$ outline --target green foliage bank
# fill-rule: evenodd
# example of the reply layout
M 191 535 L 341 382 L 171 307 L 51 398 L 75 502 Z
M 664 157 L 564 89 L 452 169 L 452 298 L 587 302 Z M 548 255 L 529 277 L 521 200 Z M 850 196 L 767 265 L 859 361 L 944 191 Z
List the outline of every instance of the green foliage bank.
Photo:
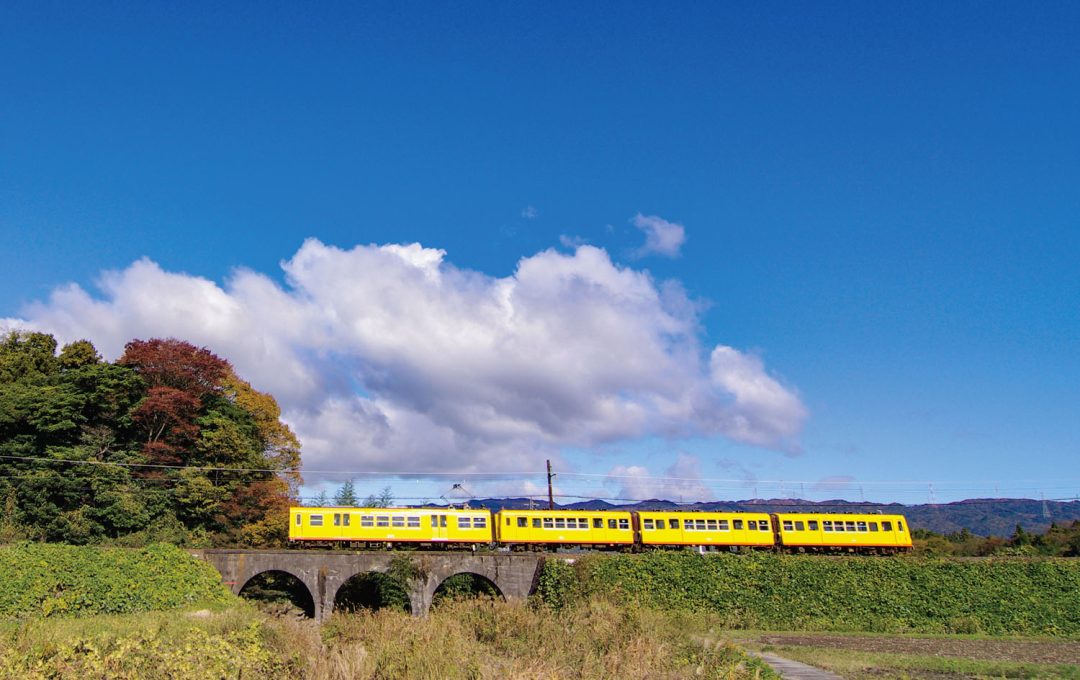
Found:
M 732 628 L 892 632 L 1080 635 L 1080 560 L 1007 558 L 980 560 L 796 556 L 765 554 L 703 556 L 684 552 L 584 557 L 571 564 L 549 559 L 539 585 L 539 596 L 555 607 L 596 594 L 607 594 L 669 611 L 714 611 Z
M 0 617 L 57 616 L 128 613 L 175 609 L 196 604 L 203 606 L 228 603 L 235 600 L 221 582 L 220 576 L 212 566 L 194 559 L 176 547 L 160 544 L 137 550 L 114 549 L 25 543 L 0 549 Z

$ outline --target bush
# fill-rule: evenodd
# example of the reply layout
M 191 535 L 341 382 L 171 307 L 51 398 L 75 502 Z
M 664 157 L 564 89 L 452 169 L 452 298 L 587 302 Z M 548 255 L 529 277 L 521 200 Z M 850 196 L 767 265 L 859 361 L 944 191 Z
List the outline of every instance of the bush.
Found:
M 659 608 L 678 611 L 713 611 L 732 627 L 783 630 L 820 630 L 890 632 L 981 632 L 991 634 L 1080 635 L 1080 560 L 1003 558 L 980 560 L 800 556 L 765 554 L 738 555 L 716 554 L 702 556 L 684 551 L 641 555 L 591 556 L 571 566 L 550 560 L 541 579 L 540 595 L 553 606 L 564 606 L 568 598 L 605 594 Z
M 82 547 L 64 545 L 24 543 L 0 548 L 0 616 L 14 617 L 35 616 L 71 616 L 108 613 L 126 613 L 174 609 L 195 604 L 213 605 L 231 602 L 234 598 L 223 585 L 219 574 L 211 565 L 198 561 L 176 547 L 159 544 L 136 550 Z

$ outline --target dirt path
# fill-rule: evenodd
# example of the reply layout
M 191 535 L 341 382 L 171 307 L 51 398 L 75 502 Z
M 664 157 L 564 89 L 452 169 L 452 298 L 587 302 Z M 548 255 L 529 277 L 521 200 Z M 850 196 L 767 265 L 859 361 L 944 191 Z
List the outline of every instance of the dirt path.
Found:
M 1029 641 L 931 638 L 843 636 L 808 634 L 765 634 L 753 639 L 757 643 L 781 646 L 801 646 L 855 650 L 867 652 L 882 652 L 957 657 L 982 660 L 1072 664 L 1080 663 L 1080 641 Z

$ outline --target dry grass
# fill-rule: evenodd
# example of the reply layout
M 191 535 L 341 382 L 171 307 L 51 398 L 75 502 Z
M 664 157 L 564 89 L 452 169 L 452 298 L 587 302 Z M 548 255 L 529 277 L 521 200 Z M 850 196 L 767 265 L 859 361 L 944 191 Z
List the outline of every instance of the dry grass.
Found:
M 308 678 L 312 680 L 471 679 L 723 678 L 733 680 L 777 677 L 757 660 L 751 660 L 731 644 L 709 645 L 701 643 L 709 622 L 689 615 L 672 615 L 595 599 L 556 613 L 546 608 L 483 599 L 446 602 L 422 620 L 391 610 L 337 615 L 323 627 L 310 620 L 268 616 L 247 605 L 224 611 L 182 615 L 158 613 L 0 624 L 0 678 L 221 678 Z
M 620 607 L 601 600 L 590 601 L 575 609 L 559 612 L 490 600 L 448 602 L 423 620 L 387 610 L 336 616 L 320 631 L 305 621 L 278 621 L 285 648 L 301 646 L 308 663 L 305 676 L 314 680 L 397 678 L 437 679 L 568 678 L 684 678 L 693 677 L 734 679 L 776 677 L 758 662 L 747 659 L 738 649 L 730 645 L 708 648 L 695 640 L 680 618 L 641 609 Z

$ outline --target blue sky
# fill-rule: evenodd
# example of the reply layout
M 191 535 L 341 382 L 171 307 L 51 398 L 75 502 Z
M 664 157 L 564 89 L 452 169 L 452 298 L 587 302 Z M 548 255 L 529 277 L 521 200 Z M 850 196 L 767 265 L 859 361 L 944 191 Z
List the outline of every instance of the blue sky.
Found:
M 185 7 L 165 4 L 6 2 L 0 10 L 0 318 L 70 336 L 89 336 L 108 353 L 136 333 L 184 336 L 228 356 L 260 387 L 278 393 L 319 470 L 447 472 L 446 480 L 357 479 L 364 490 L 388 484 L 434 497 L 452 481 L 483 490 L 513 489 L 520 479 L 484 480 L 464 474 L 495 462 L 540 471 L 547 456 L 558 460 L 564 493 L 732 498 L 783 495 L 922 501 L 993 495 L 1072 497 L 1080 491 L 1075 461 L 1080 435 L 1080 276 L 1080 47 L 1076 4 L 908 3 L 891 7 L 861 3 L 528 4 L 256 5 Z M 545 325 L 588 313 L 618 320 L 570 346 L 542 388 L 521 372 L 560 335 Z M 542 296 L 515 307 L 532 336 L 467 311 L 497 296 L 501 281 Z M 362 318 L 391 335 L 349 335 L 312 312 L 376 308 L 390 316 Z M 667 253 L 649 248 L 638 217 L 684 228 L 685 242 Z M 179 303 L 140 307 L 139 289 L 160 301 L 213 299 L 241 316 L 201 318 Z M 726 366 L 766 387 L 758 399 L 717 377 L 714 348 L 733 348 Z M 409 278 L 435 249 L 452 277 L 424 287 Z M 619 295 L 581 296 L 564 277 L 603 276 Z M 422 347 L 482 368 L 475 382 L 438 364 Z M 576 384 L 581 357 L 605 357 L 629 367 L 626 381 L 591 364 Z M 664 299 L 626 311 L 623 284 Z M 454 380 L 473 383 L 461 410 L 447 387 Z M 674 362 L 660 377 L 640 367 L 651 356 Z M 486 332 L 509 342 L 485 364 Z M 239 336 L 267 338 L 263 364 Z M 682 389 L 703 399 L 681 410 L 669 404 Z M 402 260 L 380 245 L 423 245 Z M 307 475 L 313 489 L 332 484 L 333 476 Z M 398 444 L 378 448 L 383 425 Z M 551 419 L 521 415 L 531 402 Z M 526 285 L 521 262 L 540 273 Z M 58 299 L 71 283 L 84 293 Z

